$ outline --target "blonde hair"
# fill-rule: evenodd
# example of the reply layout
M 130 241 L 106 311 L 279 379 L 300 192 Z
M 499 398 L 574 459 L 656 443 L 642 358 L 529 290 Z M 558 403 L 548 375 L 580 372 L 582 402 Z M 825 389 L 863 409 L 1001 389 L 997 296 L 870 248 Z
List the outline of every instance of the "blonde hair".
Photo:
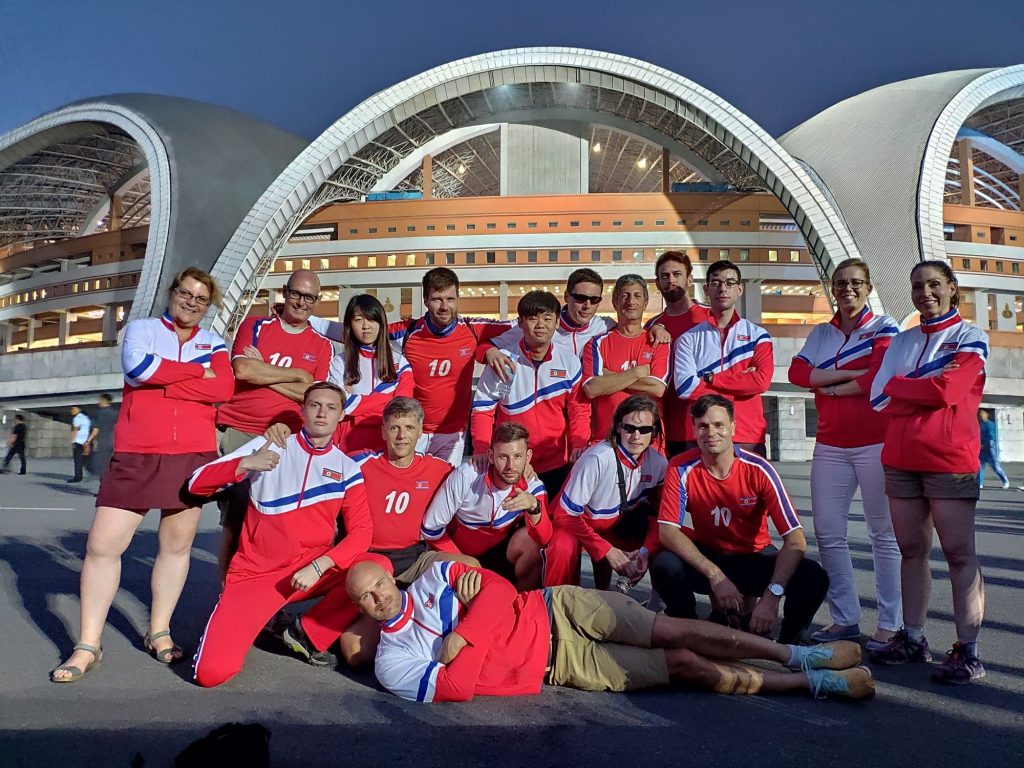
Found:
M 172 292 L 176 291 L 180 286 L 184 279 L 189 278 L 196 280 L 206 286 L 210 294 L 210 302 L 219 309 L 223 309 L 223 296 L 217 283 L 211 275 L 203 270 L 195 266 L 190 266 L 178 273 L 175 277 L 169 289 Z

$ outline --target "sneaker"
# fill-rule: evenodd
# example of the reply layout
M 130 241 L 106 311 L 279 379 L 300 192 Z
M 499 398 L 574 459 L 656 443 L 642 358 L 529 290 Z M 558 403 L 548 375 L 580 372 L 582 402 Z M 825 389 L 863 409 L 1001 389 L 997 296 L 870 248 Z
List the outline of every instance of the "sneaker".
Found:
M 337 666 L 338 660 L 336 656 L 329 651 L 317 651 L 312 645 L 305 633 L 300 622 L 300 617 L 296 617 L 290 626 L 283 631 L 282 640 L 289 649 L 306 660 L 310 664 L 316 667 L 333 668 Z
M 861 634 L 859 624 L 847 626 L 834 624 L 810 634 L 810 639 L 817 643 L 828 643 L 842 640 L 859 641 Z
M 921 642 L 916 642 L 909 637 L 905 629 L 900 629 L 886 645 L 880 650 L 871 651 L 870 656 L 871 660 L 877 663 L 893 666 L 913 662 L 930 662 L 932 659 L 926 638 Z
M 891 642 L 892 637 L 884 640 L 878 640 L 873 637 L 869 637 L 864 644 L 864 649 L 870 652 L 879 651 L 885 649 L 889 642 Z
M 867 700 L 873 698 L 875 694 L 875 683 L 869 669 L 863 666 L 858 666 L 848 669 L 838 670 L 822 669 L 806 671 L 811 693 L 815 699 L 822 699 L 832 696 L 848 697 L 852 699 Z
M 808 647 L 798 647 L 797 654 L 797 661 L 800 669 L 806 672 L 820 669 L 843 670 L 857 666 L 861 662 L 862 651 L 859 644 L 849 641 L 837 641 Z
M 1010 487 L 1010 483 L 1007 481 L 1002 484 L 1002 489 L 1009 489 Z
M 965 684 L 985 677 L 985 670 L 980 659 L 976 656 L 971 654 L 960 642 L 956 642 L 946 656 L 946 660 L 935 669 L 932 675 L 932 680 L 941 683 L 959 685 Z

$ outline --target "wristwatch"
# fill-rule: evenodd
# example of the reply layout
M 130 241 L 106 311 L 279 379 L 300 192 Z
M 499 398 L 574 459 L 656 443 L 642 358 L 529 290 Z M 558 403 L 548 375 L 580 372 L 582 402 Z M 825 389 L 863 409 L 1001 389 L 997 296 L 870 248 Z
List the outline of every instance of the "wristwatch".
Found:
M 778 583 L 773 583 L 768 584 L 768 592 L 779 599 L 785 595 L 785 587 Z
M 711 385 L 714 377 L 714 373 L 710 371 L 702 374 L 701 378 L 705 385 Z

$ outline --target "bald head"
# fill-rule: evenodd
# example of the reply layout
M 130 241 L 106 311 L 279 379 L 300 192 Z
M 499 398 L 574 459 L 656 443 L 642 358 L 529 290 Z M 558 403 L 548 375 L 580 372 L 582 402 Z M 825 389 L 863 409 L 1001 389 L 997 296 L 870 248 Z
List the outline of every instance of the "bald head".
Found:
M 391 619 L 400 612 L 402 603 L 401 593 L 392 575 L 376 562 L 370 561 L 360 561 L 350 568 L 346 578 L 346 588 L 348 595 L 364 614 L 380 621 Z
M 320 283 L 318 277 L 313 271 L 306 269 L 300 269 L 291 274 L 283 290 L 284 298 L 284 307 L 282 313 L 282 319 L 291 326 L 304 326 L 307 322 L 319 300 L 320 294 Z

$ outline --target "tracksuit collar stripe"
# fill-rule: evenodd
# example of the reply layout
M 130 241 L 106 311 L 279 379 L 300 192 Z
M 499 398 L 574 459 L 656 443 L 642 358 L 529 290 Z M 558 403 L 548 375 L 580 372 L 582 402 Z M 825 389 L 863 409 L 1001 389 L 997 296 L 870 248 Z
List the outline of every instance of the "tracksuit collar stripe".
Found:
M 962 321 L 957 308 L 953 307 L 948 313 L 936 318 L 926 318 L 921 315 L 920 322 L 920 326 L 923 332 L 927 334 L 938 332 L 954 326 Z
M 169 330 L 176 331 L 177 327 L 173 319 L 168 312 L 165 311 L 161 317 L 163 323 Z M 196 336 L 199 331 L 199 325 L 192 327 L 189 337 L 186 341 L 189 341 Z
M 593 318 L 588 322 L 581 324 L 576 323 L 570 319 L 566 309 L 564 308 L 559 312 L 560 325 L 565 330 L 574 333 L 586 330 L 593 321 Z
M 494 468 L 492 464 L 484 475 L 485 485 L 489 492 L 493 493 L 498 490 L 494 475 Z M 525 477 L 521 476 L 520 478 L 512 487 L 518 490 L 527 490 L 528 488 Z
M 443 328 L 437 328 L 430 320 L 429 315 L 423 316 L 424 325 L 434 336 L 445 337 L 451 334 L 455 329 L 459 322 L 459 317 L 456 315 L 451 323 L 447 326 Z
M 519 342 L 520 349 L 527 360 L 535 364 L 549 362 L 552 358 L 554 346 L 550 341 L 545 356 L 542 360 L 534 360 L 530 350 L 527 346 L 524 338 Z
M 708 316 L 705 322 L 720 332 L 729 330 L 741 320 L 742 318 L 738 310 L 734 308 L 732 316 L 729 322 L 725 328 L 720 328 L 718 324 L 718 320 L 712 312 L 709 312 Z
M 393 618 L 379 622 L 381 631 L 392 633 L 400 630 L 406 626 L 412 618 L 413 610 L 413 599 L 405 590 L 401 591 L 402 599 L 402 605 L 398 614 Z
M 375 346 L 371 345 L 367 345 L 359 344 L 358 347 L 360 356 L 366 358 L 373 359 L 376 355 L 376 350 Z
M 620 443 L 616 440 L 615 445 L 615 451 L 619 461 L 628 468 L 635 469 L 642 464 L 647 448 L 639 457 L 635 458 L 624 449 Z
M 863 326 L 872 320 L 874 316 L 868 305 L 865 305 L 855 318 L 854 328 L 857 329 Z M 836 327 L 840 329 L 841 313 L 837 311 L 830 322 Z
M 323 455 L 331 451 L 333 447 L 332 443 L 328 442 L 322 449 L 315 446 L 303 427 L 296 436 L 298 444 L 303 450 L 312 455 Z

